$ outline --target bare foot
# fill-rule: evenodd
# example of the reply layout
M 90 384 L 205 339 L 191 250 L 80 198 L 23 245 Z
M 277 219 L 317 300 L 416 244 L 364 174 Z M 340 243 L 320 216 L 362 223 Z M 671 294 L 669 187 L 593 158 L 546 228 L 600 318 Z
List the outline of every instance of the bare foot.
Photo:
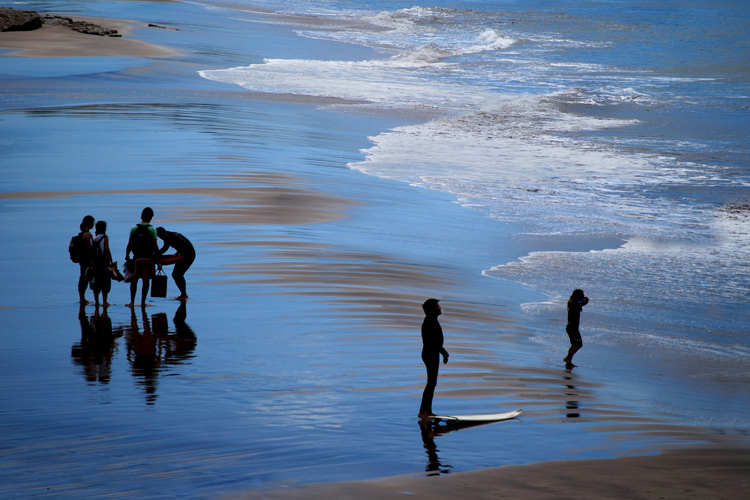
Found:
M 92 304 L 92 302 L 85 299 L 82 299 L 81 298 L 80 303 L 84 305 L 88 305 Z
M 177 297 L 174 299 L 180 301 L 184 301 L 188 300 L 188 296 L 186 295 L 182 295 Z
M 428 412 L 419 412 L 418 414 L 418 418 L 420 418 L 422 420 L 430 420 L 435 416 L 434 413 Z
M 134 307 L 133 303 L 129 303 L 125 305 L 127 307 L 132 309 Z

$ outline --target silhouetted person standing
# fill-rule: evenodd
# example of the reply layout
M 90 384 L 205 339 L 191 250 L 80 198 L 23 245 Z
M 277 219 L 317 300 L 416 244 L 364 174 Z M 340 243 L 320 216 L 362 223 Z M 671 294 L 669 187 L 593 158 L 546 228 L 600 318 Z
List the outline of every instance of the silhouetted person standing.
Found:
M 86 244 L 86 250 L 80 256 L 79 267 L 80 265 L 80 274 L 78 284 L 79 300 L 82 305 L 90 304 L 91 302 L 86 300 L 85 296 L 85 292 L 88 287 L 88 280 L 86 275 L 91 263 L 92 236 L 90 231 L 94 226 L 95 221 L 94 217 L 90 215 L 86 215 L 83 219 L 79 227 L 80 229 L 80 235 Z
M 442 329 L 438 321 L 438 317 L 441 313 L 441 309 L 437 299 L 427 299 L 422 306 L 426 316 L 421 327 L 421 331 L 423 343 L 422 358 L 426 368 L 427 374 L 427 382 L 424 390 L 421 404 L 418 416 L 420 419 L 427 420 L 434 416 L 432 409 L 432 401 L 437 382 L 439 369 L 440 357 L 442 354 L 443 364 L 447 363 L 450 354 L 443 347 L 444 339 Z
M 183 301 L 188 299 L 186 288 L 186 282 L 184 275 L 190 267 L 194 261 L 196 256 L 195 250 L 191 242 L 180 233 L 167 231 L 163 227 L 159 227 L 156 231 L 158 237 L 164 241 L 164 246 L 158 251 L 159 255 L 163 255 L 170 247 L 174 248 L 176 252 L 181 258 L 175 262 L 172 276 L 181 293 L 177 300 Z
M 569 335 L 571 346 L 569 349 L 568 354 L 563 360 L 566 364 L 566 369 L 570 370 L 578 365 L 572 363 L 574 354 L 582 348 L 582 338 L 579 330 L 580 316 L 582 309 L 589 301 L 582 289 L 575 289 L 572 293 L 567 303 L 567 320 L 566 331 Z
M 146 207 L 142 212 L 141 217 L 141 223 L 137 224 L 131 228 L 130 234 L 126 250 L 126 262 L 132 250 L 135 262 L 134 271 L 130 282 L 131 298 L 131 302 L 126 306 L 133 307 L 137 288 L 137 283 L 140 278 L 143 282 L 142 287 L 142 307 L 146 305 L 146 300 L 149 288 L 150 280 L 154 273 L 154 263 L 157 258 L 159 247 L 158 249 L 156 230 L 150 223 L 153 217 L 154 213 L 150 207 Z

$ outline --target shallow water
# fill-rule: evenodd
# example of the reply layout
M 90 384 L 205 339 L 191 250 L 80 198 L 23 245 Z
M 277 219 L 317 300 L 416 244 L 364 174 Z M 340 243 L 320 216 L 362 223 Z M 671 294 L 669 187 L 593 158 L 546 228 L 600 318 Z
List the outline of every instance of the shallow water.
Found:
M 0 496 L 7 498 L 55 496 L 179 498 L 303 482 L 361 479 L 405 473 L 447 473 L 512 463 L 650 452 L 655 444 L 715 439 L 681 423 L 739 435 L 747 428 L 746 391 L 682 392 L 683 385 L 730 387 L 719 371 L 703 374 L 707 381 L 686 377 L 680 365 L 642 358 L 630 348 L 588 335 L 579 370 L 567 374 L 556 361 L 567 346 L 558 334 L 560 314 L 523 316 L 520 304 L 544 303 L 545 296 L 529 288 L 482 276 L 480 271 L 526 254 L 539 243 L 512 236 L 520 230 L 453 203 L 454 196 L 360 174 L 346 165 L 362 161 L 371 138 L 398 125 L 417 125 L 423 116 L 238 96 L 235 86 L 206 81 L 193 73 L 217 57 L 227 68 L 251 50 L 283 58 L 283 51 L 314 53 L 316 44 L 272 24 L 215 38 L 207 28 L 222 23 L 224 12 L 213 12 L 179 34 L 181 45 L 202 47 L 196 56 L 113 73 L 29 80 L 23 89 L 3 79 L 4 108 L 0 113 L 1 193 L 44 192 L 33 195 L 0 195 L 2 225 L 15 236 L 0 241 L 3 280 L 0 286 L 0 399 Z M 185 234 L 196 244 L 199 257 L 188 275 L 191 299 L 183 311 L 175 301 L 154 298 L 152 307 L 130 313 L 126 286 L 115 283 L 107 319 L 88 306 L 81 315 L 74 296 L 78 267 L 68 261 L 64 248 L 84 213 L 107 220 L 115 258 L 121 262 L 125 235 L 145 204 L 156 208 L 155 223 Z M 438 435 L 422 432 L 415 415 L 425 378 L 419 356 L 420 303 L 428 294 L 441 297 L 450 363 L 441 370 L 435 408 L 459 414 L 525 408 L 520 420 Z M 187 19 L 203 10 L 196 5 L 103 3 L 79 5 L 86 13 L 154 20 Z M 268 211 L 252 203 L 255 195 L 222 197 L 217 191 L 284 189 Z M 309 201 L 323 197 L 359 199 L 360 204 L 332 203 L 328 211 Z M 679 391 L 691 399 L 677 405 L 665 395 Z M 357 59 L 362 48 L 340 48 L 346 59 Z M 711 426 L 716 401 L 722 401 L 718 427 Z M 548 336 L 541 335 L 535 317 L 546 325 Z M 146 37 L 167 37 L 166 33 L 145 31 Z M 609 246 L 606 234 L 596 248 Z

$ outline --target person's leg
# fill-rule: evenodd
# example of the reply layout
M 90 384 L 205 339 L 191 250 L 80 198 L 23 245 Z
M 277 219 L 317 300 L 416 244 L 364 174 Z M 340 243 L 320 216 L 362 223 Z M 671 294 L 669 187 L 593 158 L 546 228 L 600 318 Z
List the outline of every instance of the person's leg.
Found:
M 109 270 L 105 269 L 102 273 L 101 279 L 102 281 L 102 290 L 101 288 L 102 296 L 102 305 L 106 307 L 110 305 L 107 300 L 109 291 L 111 290 L 111 275 L 109 274 Z
M 181 293 L 178 299 L 184 300 L 188 298 L 186 290 L 186 281 L 184 277 L 185 274 L 192 264 L 195 258 L 194 256 L 183 256 L 183 258 L 177 261 L 175 264 L 172 276 Z
M 427 382 L 424 390 L 419 413 L 419 418 L 426 418 L 433 415 L 432 408 L 432 402 L 437 382 L 439 367 L 439 354 L 428 356 L 423 356 L 423 361 L 424 361 L 427 373 Z
M 578 365 L 573 364 L 573 357 L 577 351 L 581 349 L 582 345 L 582 341 L 579 330 L 571 330 L 566 327 L 566 331 L 568 334 L 570 339 L 571 347 L 570 346 L 567 356 L 563 360 L 566 364 L 566 368 L 570 369 L 575 367 Z
M 139 259 L 135 265 L 141 264 L 142 273 L 141 276 L 143 281 L 142 288 L 142 295 L 141 306 L 145 308 L 149 289 L 150 287 L 150 280 L 153 275 L 153 271 L 154 263 L 149 259 Z
M 80 273 L 78 285 L 79 299 L 80 303 L 85 304 L 91 303 L 85 299 L 85 292 L 88 286 L 88 282 L 85 277 L 86 270 L 88 266 L 85 264 L 79 264 L 80 268 Z
M 129 304 L 126 305 L 129 307 L 133 307 L 136 293 L 137 289 L 138 276 L 135 271 L 131 274 L 130 288 L 130 292 L 131 300 Z

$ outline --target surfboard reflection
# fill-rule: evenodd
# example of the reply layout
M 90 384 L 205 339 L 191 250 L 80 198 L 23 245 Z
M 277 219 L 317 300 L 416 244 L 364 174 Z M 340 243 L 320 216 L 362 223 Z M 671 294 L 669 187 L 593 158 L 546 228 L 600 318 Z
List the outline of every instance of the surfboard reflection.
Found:
M 424 448 L 428 457 L 428 462 L 425 470 L 428 476 L 443 475 L 451 472 L 452 466 L 441 461 L 438 455 L 438 449 L 434 438 L 464 429 L 489 425 L 498 423 L 501 421 L 467 422 L 457 421 L 451 422 L 439 421 L 419 420 L 418 423 L 420 430 Z M 518 420 L 516 417 L 510 420 Z

